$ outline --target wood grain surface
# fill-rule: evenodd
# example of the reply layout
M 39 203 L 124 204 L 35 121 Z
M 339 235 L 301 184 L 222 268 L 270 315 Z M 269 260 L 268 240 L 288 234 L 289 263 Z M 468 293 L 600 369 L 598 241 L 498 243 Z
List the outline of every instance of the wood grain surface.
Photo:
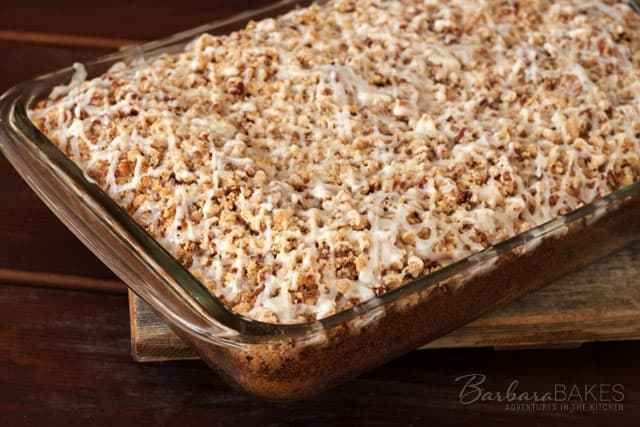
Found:
M 121 293 L 106 292 L 95 282 L 81 290 L 72 288 L 80 277 L 111 281 L 115 277 L 73 237 L 30 191 L 4 159 L 0 158 L 0 179 L 3 197 L 0 201 L 0 269 L 37 274 L 12 284 L 8 277 L 0 285 L 0 425 L 48 426 L 101 425 L 346 425 L 514 425 L 524 426 L 585 425 L 640 425 L 640 342 L 591 343 L 574 350 L 533 350 L 500 352 L 484 349 L 434 350 L 409 354 L 313 400 L 287 404 L 258 401 L 233 390 L 198 360 L 141 365 L 131 359 L 127 296 Z M 0 4 L 0 31 L 133 40 L 161 37 L 268 1 L 132 0 L 106 0 L 98 3 L 75 0 L 3 0 Z M 483 401 L 468 405 L 460 404 L 458 377 L 475 373 L 486 374 L 485 390 L 504 391 L 515 380 L 518 391 L 545 392 L 557 385 L 623 384 L 624 388 L 624 408 L 619 412 L 586 412 L 510 411 L 500 402 Z M 10 37 L 0 39 L 0 92 L 20 81 L 110 51 L 102 47 L 81 47 L 64 38 L 44 44 L 34 39 Z M 41 274 L 63 278 L 53 287 L 41 286 Z
M 183 0 L 177 1 L 159 0 L 106 0 L 98 3 L 84 0 L 64 0 L 60 1 L 40 0 L 2 0 L 1 28 L 13 31 L 34 32 L 120 39 L 151 40 L 164 37 L 211 21 L 217 18 L 230 16 L 241 11 L 274 3 L 274 0 Z
M 271 403 L 257 400 L 230 388 L 200 361 L 189 361 L 148 364 L 133 363 L 130 358 L 126 296 L 4 286 L 0 290 L 0 343 L 0 425 L 29 425 L 40 426 L 63 425 L 154 425 L 187 426 L 205 422 L 209 425 L 286 426 L 303 425 L 314 426 L 337 425 L 415 426 L 506 425 L 532 426 L 579 425 L 636 425 L 632 416 L 640 411 L 640 373 L 637 368 L 640 342 L 596 344 L 573 350 L 534 350 L 499 352 L 490 349 L 438 350 L 414 352 L 310 401 L 290 403 Z M 625 385 L 624 412 L 599 414 L 508 411 L 503 403 L 486 401 L 464 406 L 459 401 L 460 385 L 456 378 L 475 373 L 486 374 L 486 390 L 505 391 L 513 380 L 520 381 L 516 390 L 541 393 L 561 385 L 604 383 Z

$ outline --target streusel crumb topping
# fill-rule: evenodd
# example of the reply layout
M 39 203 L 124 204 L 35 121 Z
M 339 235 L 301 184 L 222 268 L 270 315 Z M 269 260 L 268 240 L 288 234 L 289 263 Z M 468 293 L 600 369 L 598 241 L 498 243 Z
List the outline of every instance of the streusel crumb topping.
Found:
M 345 0 L 293 11 L 279 18 L 249 24 L 246 29 L 224 36 L 202 35 L 180 52 L 118 64 L 102 75 L 89 80 L 80 64 L 70 85 L 58 87 L 30 113 L 37 126 L 190 271 L 234 311 L 262 321 L 292 323 L 327 317 L 581 206 L 637 180 L 640 173 L 640 30 L 638 17 L 624 2 L 565 0 L 556 1 L 440 0 L 407 1 Z

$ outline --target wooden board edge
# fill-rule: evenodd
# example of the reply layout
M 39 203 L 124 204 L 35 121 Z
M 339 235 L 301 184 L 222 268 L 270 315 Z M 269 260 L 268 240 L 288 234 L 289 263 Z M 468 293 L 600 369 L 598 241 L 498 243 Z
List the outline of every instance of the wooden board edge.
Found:
M 566 349 L 577 348 L 587 342 L 601 342 L 631 340 L 640 340 L 640 315 L 602 321 L 595 320 L 581 323 L 580 331 L 576 329 L 576 324 L 570 322 L 548 325 L 541 330 L 524 333 L 516 340 L 512 338 L 508 343 L 498 331 L 495 337 L 483 336 L 482 340 L 473 340 L 473 323 L 436 340 L 420 348 L 419 350 L 456 349 L 467 348 L 492 348 L 496 350 L 551 349 Z M 130 291 L 129 301 L 131 320 L 131 345 L 132 355 L 135 361 L 143 363 L 152 362 L 163 362 L 179 360 L 194 360 L 199 359 L 189 346 L 181 342 L 167 326 L 160 341 L 175 343 L 173 348 L 161 347 L 151 339 L 141 338 L 139 334 L 138 317 L 140 310 L 144 311 L 147 316 L 152 312 L 152 308 Z M 153 312 L 157 322 L 162 322 L 161 318 Z

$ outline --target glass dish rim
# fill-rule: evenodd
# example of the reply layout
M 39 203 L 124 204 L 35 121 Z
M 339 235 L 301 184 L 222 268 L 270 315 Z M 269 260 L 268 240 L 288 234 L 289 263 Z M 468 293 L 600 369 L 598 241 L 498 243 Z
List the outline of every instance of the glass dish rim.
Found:
M 170 254 L 141 226 L 98 186 L 90 182 L 75 163 L 60 151 L 28 118 L 26 111 L 33 98 L 24 96 L 38 86 L 52 88 L 51 80 L 70 73 L 74 70 L 70 66 L 37 77 L 10 88 L 0 98 L 0 104 L 10 103 L 9 115 L 0 117 L 0 123 L 10 134 L 35 147 L 49 165 L 53 165 L 82 186 L 85 196 L 109 213 L 108 221 L 119 226 L 144 249 L 144 254 L 166 273 L 209 315 L 217 322 L 243 336 L 256 338 L 275 337 L 289 338 L 331 329 L 362 316 L 369 315 L 392 303 L 442 283 L 458 275 L 467 273 L 520 247 L 553 234 L 603 209 L 607 209 L 634 193 L 640 193 L 640 182 L 633 183 L 581 207 L 454 262 L 433 272 L 423 275 L 379 296 L 375 296 L 355 306 L 319 320 L 288 324 L 261 322 L 233 312 L 214 295 Z M 303 5 L 323 2 L 304 0 L 282 0 L 266 7 L 250 10 L 154 41 L 137 46 L 128 47 L 83 63 L 88 67 L 110 64 L 121 61 L 129 61 L 137 57 L 151 57 L 179 44 L 187 43 L 200 34 L 219 29 L 227 25 L 245 23 L 252 19 L 287 8 L 291 9 Z M 629 0 L 631 7 L 636 11 L 640 10 L 637 0 Z M 0 149 L 5 150 L 0 142 Z M 125 238 L 118 233 L 119 238 Z

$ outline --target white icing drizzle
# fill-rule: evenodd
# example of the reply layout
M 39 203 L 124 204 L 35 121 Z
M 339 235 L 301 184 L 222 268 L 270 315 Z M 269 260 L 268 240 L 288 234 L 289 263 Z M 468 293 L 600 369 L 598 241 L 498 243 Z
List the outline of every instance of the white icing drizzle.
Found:
M 57 87 L 30 115 L 40 128 L 99 185 L 235 311 L 260 320 L 288 323 L 326 317 L 593 201 L 637 179 L 640 172 L 638 63 L 639 21 L 624 3 L 570 0 L 530 2 L 516 7 L 502 1 L 439 0 L 423 1 L 367 0 L 359 2 L 333 1 L 249 25 L 247 29 L 224 37 L 200 36 L 181 53 L 116 64 L 104 75 L 91 79 L 79 63 L 69 85 Z

